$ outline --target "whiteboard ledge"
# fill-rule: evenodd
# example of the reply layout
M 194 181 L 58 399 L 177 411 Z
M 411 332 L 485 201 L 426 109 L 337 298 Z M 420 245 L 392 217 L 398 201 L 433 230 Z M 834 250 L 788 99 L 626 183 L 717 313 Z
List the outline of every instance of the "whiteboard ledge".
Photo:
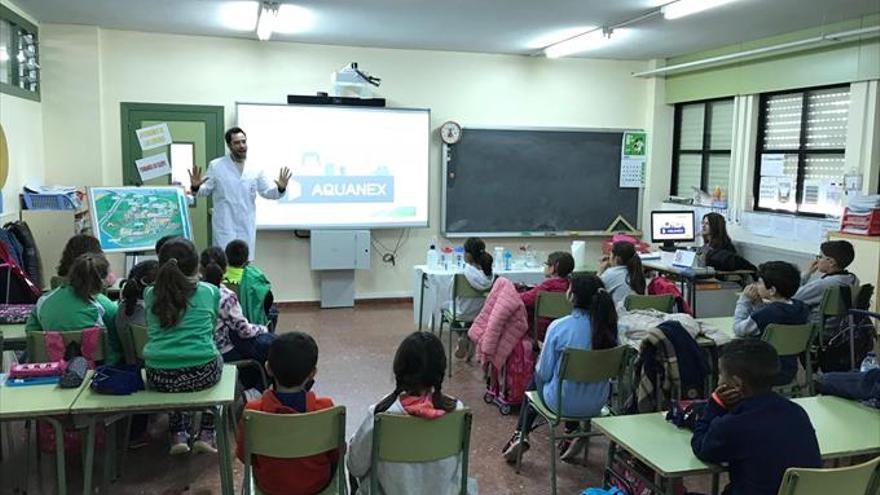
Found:
M 550 232 L 443 232 L 444 237 L 449 238 L 463 238 L 470 237 L 493 238 L 509 237 L 524 238 L 566 238 L 589 237 L 606 237 L 619 232 L 638 237 L 642 237 L 642 231 L 637 230 L 635 231 L 616 231 L 612 232 L 600 231 L 572 231 Z

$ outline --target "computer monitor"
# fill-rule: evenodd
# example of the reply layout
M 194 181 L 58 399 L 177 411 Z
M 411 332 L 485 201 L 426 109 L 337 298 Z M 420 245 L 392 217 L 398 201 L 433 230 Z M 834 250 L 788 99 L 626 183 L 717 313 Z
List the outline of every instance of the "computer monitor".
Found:
M 674 242 L 693 242 L 695 239 L 695 215 L 693 211 L 651 211 L 651 220 L 652 242 L 657 243 L 663 242 L 662 250 L 671 251 L 675 249 Z

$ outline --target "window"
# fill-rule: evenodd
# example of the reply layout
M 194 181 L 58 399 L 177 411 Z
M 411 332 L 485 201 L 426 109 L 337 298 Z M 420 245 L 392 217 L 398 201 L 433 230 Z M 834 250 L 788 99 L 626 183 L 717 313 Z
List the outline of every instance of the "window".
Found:
M 850 95 L 849 85 L 785 93 L 761 95 L 755 181 L 755 206 L 757 210 L 768 210 L 809 215 L 839 215 L 842 211 L 843 181 L 845 170 L 845 154 Z
M 733 119 L 733 98 L 696 103 L 678 104 L 675 109 L 675 121 L 671 194 L 676 196 L 693 197 L 693 186 L 712 194 L 718 187 L 723 197 L 727 197 L 728 191 L 732 141 Z
M 38 60 L 38 35 L 36 26 L 16 14 L 6 7 L 0 5 L 0 91 L 22 97 L 39 100 L 40 79 L 40 68 Z

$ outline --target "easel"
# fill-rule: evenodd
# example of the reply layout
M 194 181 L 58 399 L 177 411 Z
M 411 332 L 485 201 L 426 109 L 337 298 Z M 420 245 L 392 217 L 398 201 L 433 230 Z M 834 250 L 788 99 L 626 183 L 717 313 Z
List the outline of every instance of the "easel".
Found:
M 133 252 L 125 252 L 124 269 L 124 273 L 122 274 L 122 278 L 127 278 L 132 268 L 139 262 L 139 258 L 145 256 L 150 252 L 147 251 L 137 251 Z
M 605 234 L 612 235 L 618 232 L 640 237 L 643 233 L 630 224 L 622 215 L 618 215 L 609 225 L 603 232 Z M 619 224 L 623 224 L 626 228 L 626 230 L 621 230 L 618 228 Z

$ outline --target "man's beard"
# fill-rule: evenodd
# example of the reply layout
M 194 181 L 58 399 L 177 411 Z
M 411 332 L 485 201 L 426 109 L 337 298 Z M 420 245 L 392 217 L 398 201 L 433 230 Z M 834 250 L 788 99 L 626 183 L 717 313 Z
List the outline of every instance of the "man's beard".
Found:
M 247 151 L 241 152 L 232 151 L 232 156 L 235 161 L 242 161 L 246 160 L 247 155 Z

